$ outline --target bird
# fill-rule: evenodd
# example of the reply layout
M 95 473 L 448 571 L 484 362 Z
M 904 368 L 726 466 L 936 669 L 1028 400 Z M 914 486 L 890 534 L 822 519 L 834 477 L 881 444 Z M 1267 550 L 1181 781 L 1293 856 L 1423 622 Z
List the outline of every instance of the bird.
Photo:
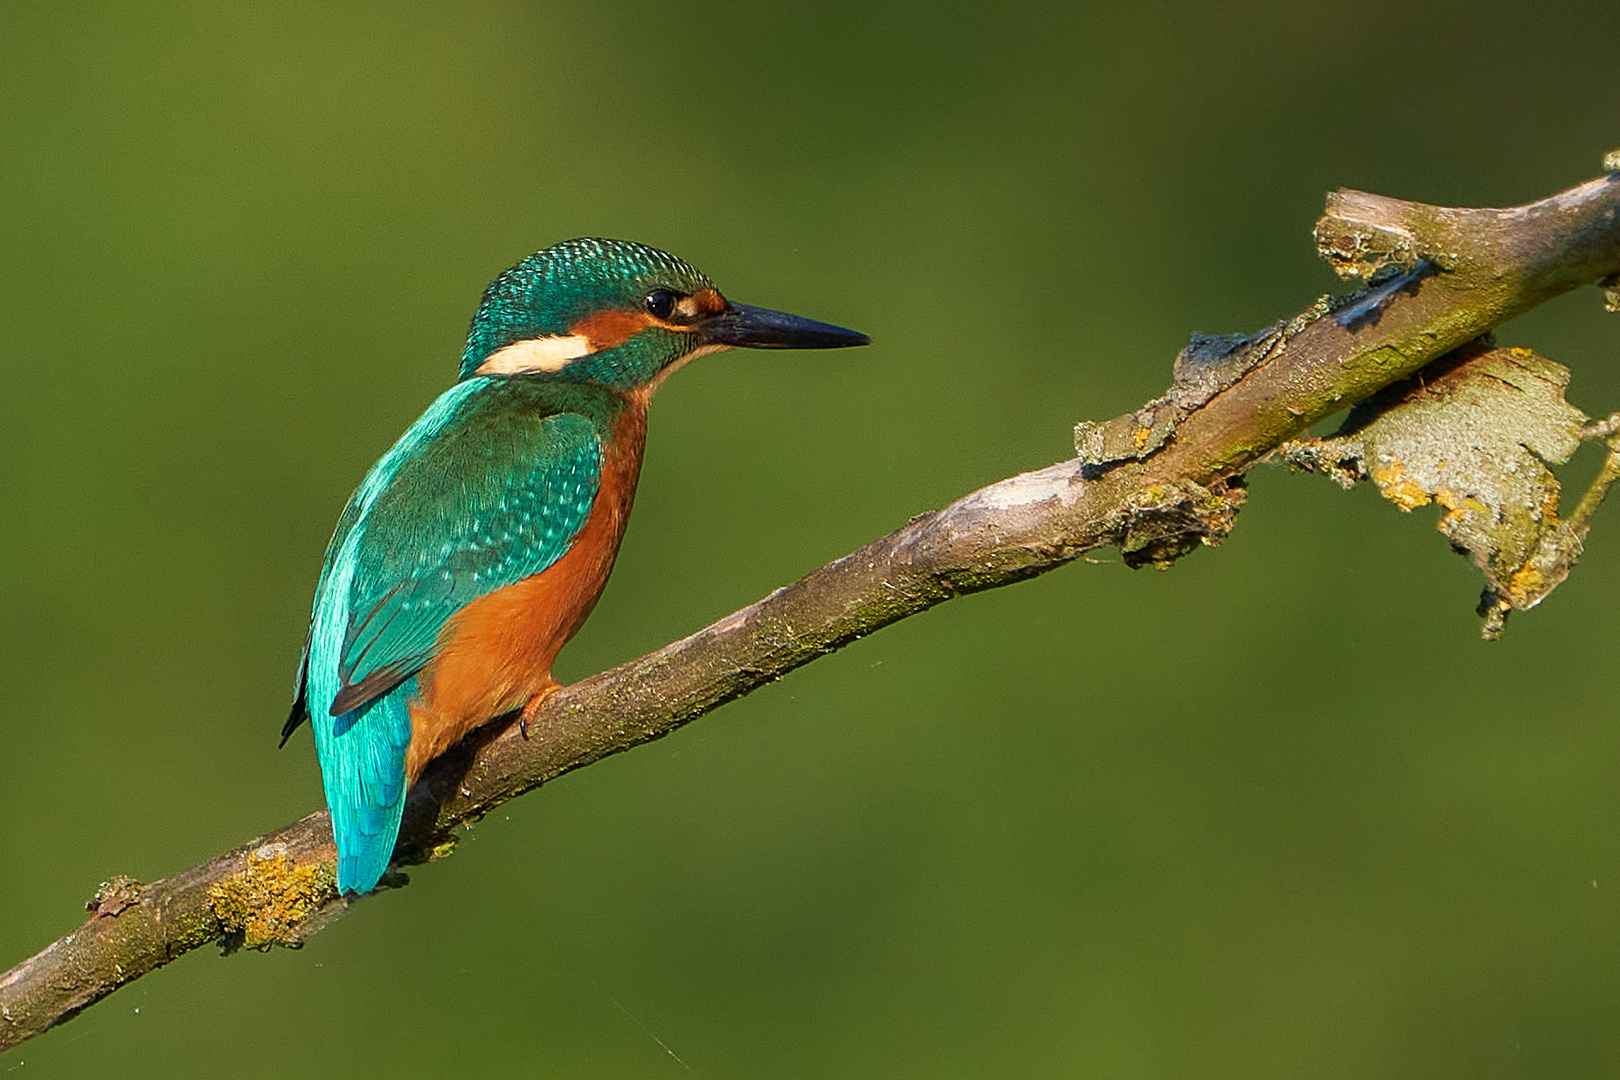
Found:
M 478 726 L 517 712 L 524 733 L 545 700 L 561 686 L 550 674 L 554 659 L 591 612 L 612 570 L 632 505 L 643 457 L 649 400 L 668 377 L 693 359 L 728 348 L 825 349 L 869 344 L 867 334 L 729 300 L 699 270 L 667 252 L 629 241 L 585 238 L 555 244 L 521 260 L 488 284 L 471 323 L 457 378 L 366 474 L 340 517 L 323 562 L 281 745 L 306 721 L 311 725 L 337 850 L 336 883 L 340 895 L 374 890 L 392 859 L 408 790 L 429 763 Z

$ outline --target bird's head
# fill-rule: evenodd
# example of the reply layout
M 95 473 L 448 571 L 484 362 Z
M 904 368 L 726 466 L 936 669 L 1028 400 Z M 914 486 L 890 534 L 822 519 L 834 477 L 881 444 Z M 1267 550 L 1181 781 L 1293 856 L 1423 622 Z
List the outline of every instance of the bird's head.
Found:
M 482 375 L 531 376 L 599 384 L 621 390 L 653 389 L 682 364 L 698 356 L 730 347 L 773 348 L 830 348 L 868 344 L 867 335 L 817 321 L 728 301 L 703 274 L 673 255 L 636 243 L 603 239 L 579 239 L 561 243 L 531 255 L 495 279 L 485 291 L 474 319 L 462 360 L 461 379 Z

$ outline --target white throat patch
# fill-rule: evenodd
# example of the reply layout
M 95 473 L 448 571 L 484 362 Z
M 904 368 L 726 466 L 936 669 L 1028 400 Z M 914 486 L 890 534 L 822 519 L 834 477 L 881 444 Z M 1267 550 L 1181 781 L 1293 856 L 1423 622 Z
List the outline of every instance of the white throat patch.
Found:
M 500 374 L 519 374 L 560 371 L 571 362 L 589 355 L 592 351 L 589 339 L 582 335 L 559 335 L 518 341 L 493 353 L 478 367 L 476 373 L 481 375 Z

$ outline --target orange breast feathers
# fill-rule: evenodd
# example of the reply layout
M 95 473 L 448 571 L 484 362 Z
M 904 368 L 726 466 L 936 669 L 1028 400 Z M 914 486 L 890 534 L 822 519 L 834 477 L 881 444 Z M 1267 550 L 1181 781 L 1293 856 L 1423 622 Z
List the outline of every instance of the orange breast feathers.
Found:
M 419 696 L 411 701 L 412 735 L 406 758 L 407 783 L 414 783 L 425 766 L 473 728 L 550 695 L 559 685 L 550 674 L 556 655 L 589 616 L 610 575 L 628 519 L 638 478 L 645 435 L 645 401 L 631 397 L 605 448 L 602 476 L 590 513 L 568 552 L 542 572 L 473 600 L 448 621 L 438 636 L 438 655 L 418 674 Z

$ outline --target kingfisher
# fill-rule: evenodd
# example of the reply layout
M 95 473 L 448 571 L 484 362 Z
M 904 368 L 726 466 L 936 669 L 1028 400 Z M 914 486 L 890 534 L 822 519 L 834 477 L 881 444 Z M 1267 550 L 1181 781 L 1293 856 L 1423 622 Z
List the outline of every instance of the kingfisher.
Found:
M 590 614 L 609 577 L 626 527 L 642 462 L 649 400 L 667 377 L 696 357 L 734 347 L 822 349 L 868 344 L 868 336 L 838 326 L 730 301 L 701 272 L 670 254 L 638 243 L 590 238 L 557 243 L 524 259 L 489 284 L 472 320 L 458 378 L 367 473 L 342 514 L 326 552 L 282 743 L 306 720 L 311 724 L 336 843 L 338 891 L 364 893 L 374 888 L 392 859 L 407 791 L 429 763 L 477 726 L 516 712 L 523 730 L 559 685 L 550 672 L 556 655 Z

